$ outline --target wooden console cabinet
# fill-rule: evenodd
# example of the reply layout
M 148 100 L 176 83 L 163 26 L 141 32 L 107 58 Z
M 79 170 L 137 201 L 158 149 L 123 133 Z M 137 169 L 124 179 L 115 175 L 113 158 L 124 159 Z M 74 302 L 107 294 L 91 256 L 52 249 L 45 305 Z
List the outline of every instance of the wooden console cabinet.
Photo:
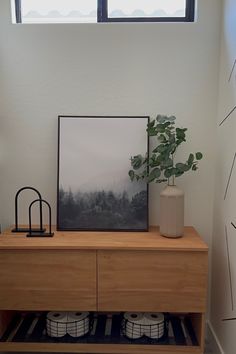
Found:
M 192 227 L 186 227 L 184 237 L 179 239 L 168 239 L 160 236 L 157 228 L 153 227 L 147 232 L 55 232 L 54 238 L 26 238 L 24 234 L 13 234 L 8 230 L 0 236 L 0 338 L 0 351 L 43 352 L 72 352 L 76 353 L 125 354 L 131 353 L 136 354 L 152 353 L 167 354 L 202 354 L 204 347 L 204 327 L 206 307 L 208 258 L 208 248 Z M 91 343 L 18 342 L 10 335 L 4 339 L 4 335 L 8 330 L 9 324 L 16 311 L 49 311 L 51 310 L 115 312 L 128 311 L 153 312 L 166 312 L 176 314 L 188 314 L 191 319 L 198 343 L 194 346 L 170 345 L 115 344 Z

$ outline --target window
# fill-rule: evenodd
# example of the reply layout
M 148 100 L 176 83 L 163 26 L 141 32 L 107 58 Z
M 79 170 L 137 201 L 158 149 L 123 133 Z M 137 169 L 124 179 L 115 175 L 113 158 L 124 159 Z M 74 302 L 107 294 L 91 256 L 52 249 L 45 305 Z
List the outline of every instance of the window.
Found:
M 194 1 L 178 0 L 109 0 L 105 2 L 105 21 L 112 22 L 118 21 L 123 22 L 129 21 L 130 22 L 142 22 L 167 21 L 171 22 L 178 21 L 193 21 L 194 7 Z
M 108 22 L 190 22 L 194 21 L 194 14 L 195 0 L 15 0 L 15 4 L 16 23 L 85 23 Z

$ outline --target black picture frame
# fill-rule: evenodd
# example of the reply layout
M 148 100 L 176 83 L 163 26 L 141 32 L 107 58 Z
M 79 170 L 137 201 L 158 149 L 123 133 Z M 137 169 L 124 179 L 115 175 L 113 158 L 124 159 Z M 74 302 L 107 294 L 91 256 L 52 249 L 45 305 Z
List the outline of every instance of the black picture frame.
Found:
M 149 148 L 149 139 L 146 128 L 150 118 L 146 116 L 89 116 L 59 115 L 58 120 L 58 162 L 57 185 L 57 230 L 62 231 L 148 231 L 149 220 L 148 215 L 149 187 L 147 183 L 143 181 L 131 182 L 128 173 L 131 168 L 130 158 L 138 153 L 148 154 Z

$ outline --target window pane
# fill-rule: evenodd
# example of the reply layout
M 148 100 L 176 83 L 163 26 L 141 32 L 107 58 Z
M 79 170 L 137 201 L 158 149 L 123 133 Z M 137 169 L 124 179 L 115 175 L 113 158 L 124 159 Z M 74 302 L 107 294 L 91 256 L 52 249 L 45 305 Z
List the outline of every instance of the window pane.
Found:
M 93 22 L 97 22 L 97 0 L 21 0 L 21 5 L 22 23 L 54 23 Z
M 108 17 L 112 18 L 125 17 L 129 17 L 133 18 L 138 17 L 185 17 L 186 7 L 186 0 L 108 0 Z

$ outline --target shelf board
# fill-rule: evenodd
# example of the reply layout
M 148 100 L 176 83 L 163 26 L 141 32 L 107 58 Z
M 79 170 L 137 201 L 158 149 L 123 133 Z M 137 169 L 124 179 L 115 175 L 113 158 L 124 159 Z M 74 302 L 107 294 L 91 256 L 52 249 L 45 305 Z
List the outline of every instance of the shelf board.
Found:
M 35 250 L 46 249 L 65 249 L 96 250 L 130 250 L 171 251 L 208 252 L 208 245 L 201 239 L 194 227 L 186 226 L 184 230 L 184 235 L 182 238 L 172 239 L 161 236 L 158 227 L 150 227 L 148 232 L 108 232 L 102 231 L 98 232 L 92 231 L 56 231 L 53 226 L 54 237 L 52 238 L 43 237 L 39 238 L 27 238 L 26 234 L 12 233 L 10 229 L 3 232 L 0 237 L 0 249 L 18 249 L 31 249 Z
M 104 353 L 128 353 L 140 354 L 153 352 L 166 354 L 179 353 L 197 353 L 201 353 L 199 345 L 192 326 L 190 316 L 186 315 L 170 315 L 169 320 L 169 336 L 166 334 L 159 340 L 152 339 L 145 337 L 133 340 L 129 339 L 122 335 L 120 329 L 123 316 L 119 313 L 111 314 L 99 314 L 94 316 L 93 326 L 89 335 L 78 338 L 74 338 L 67 335 L 61 338 L 52 338 L 46 335 L 46 313 L 30 313 L 17 313 L 8 327 L 0 340 L 0 351 L 15 351 L 32 352 L 36 351 L 51 352 Z M 109 326 L 106 325 L 109 320 Z

